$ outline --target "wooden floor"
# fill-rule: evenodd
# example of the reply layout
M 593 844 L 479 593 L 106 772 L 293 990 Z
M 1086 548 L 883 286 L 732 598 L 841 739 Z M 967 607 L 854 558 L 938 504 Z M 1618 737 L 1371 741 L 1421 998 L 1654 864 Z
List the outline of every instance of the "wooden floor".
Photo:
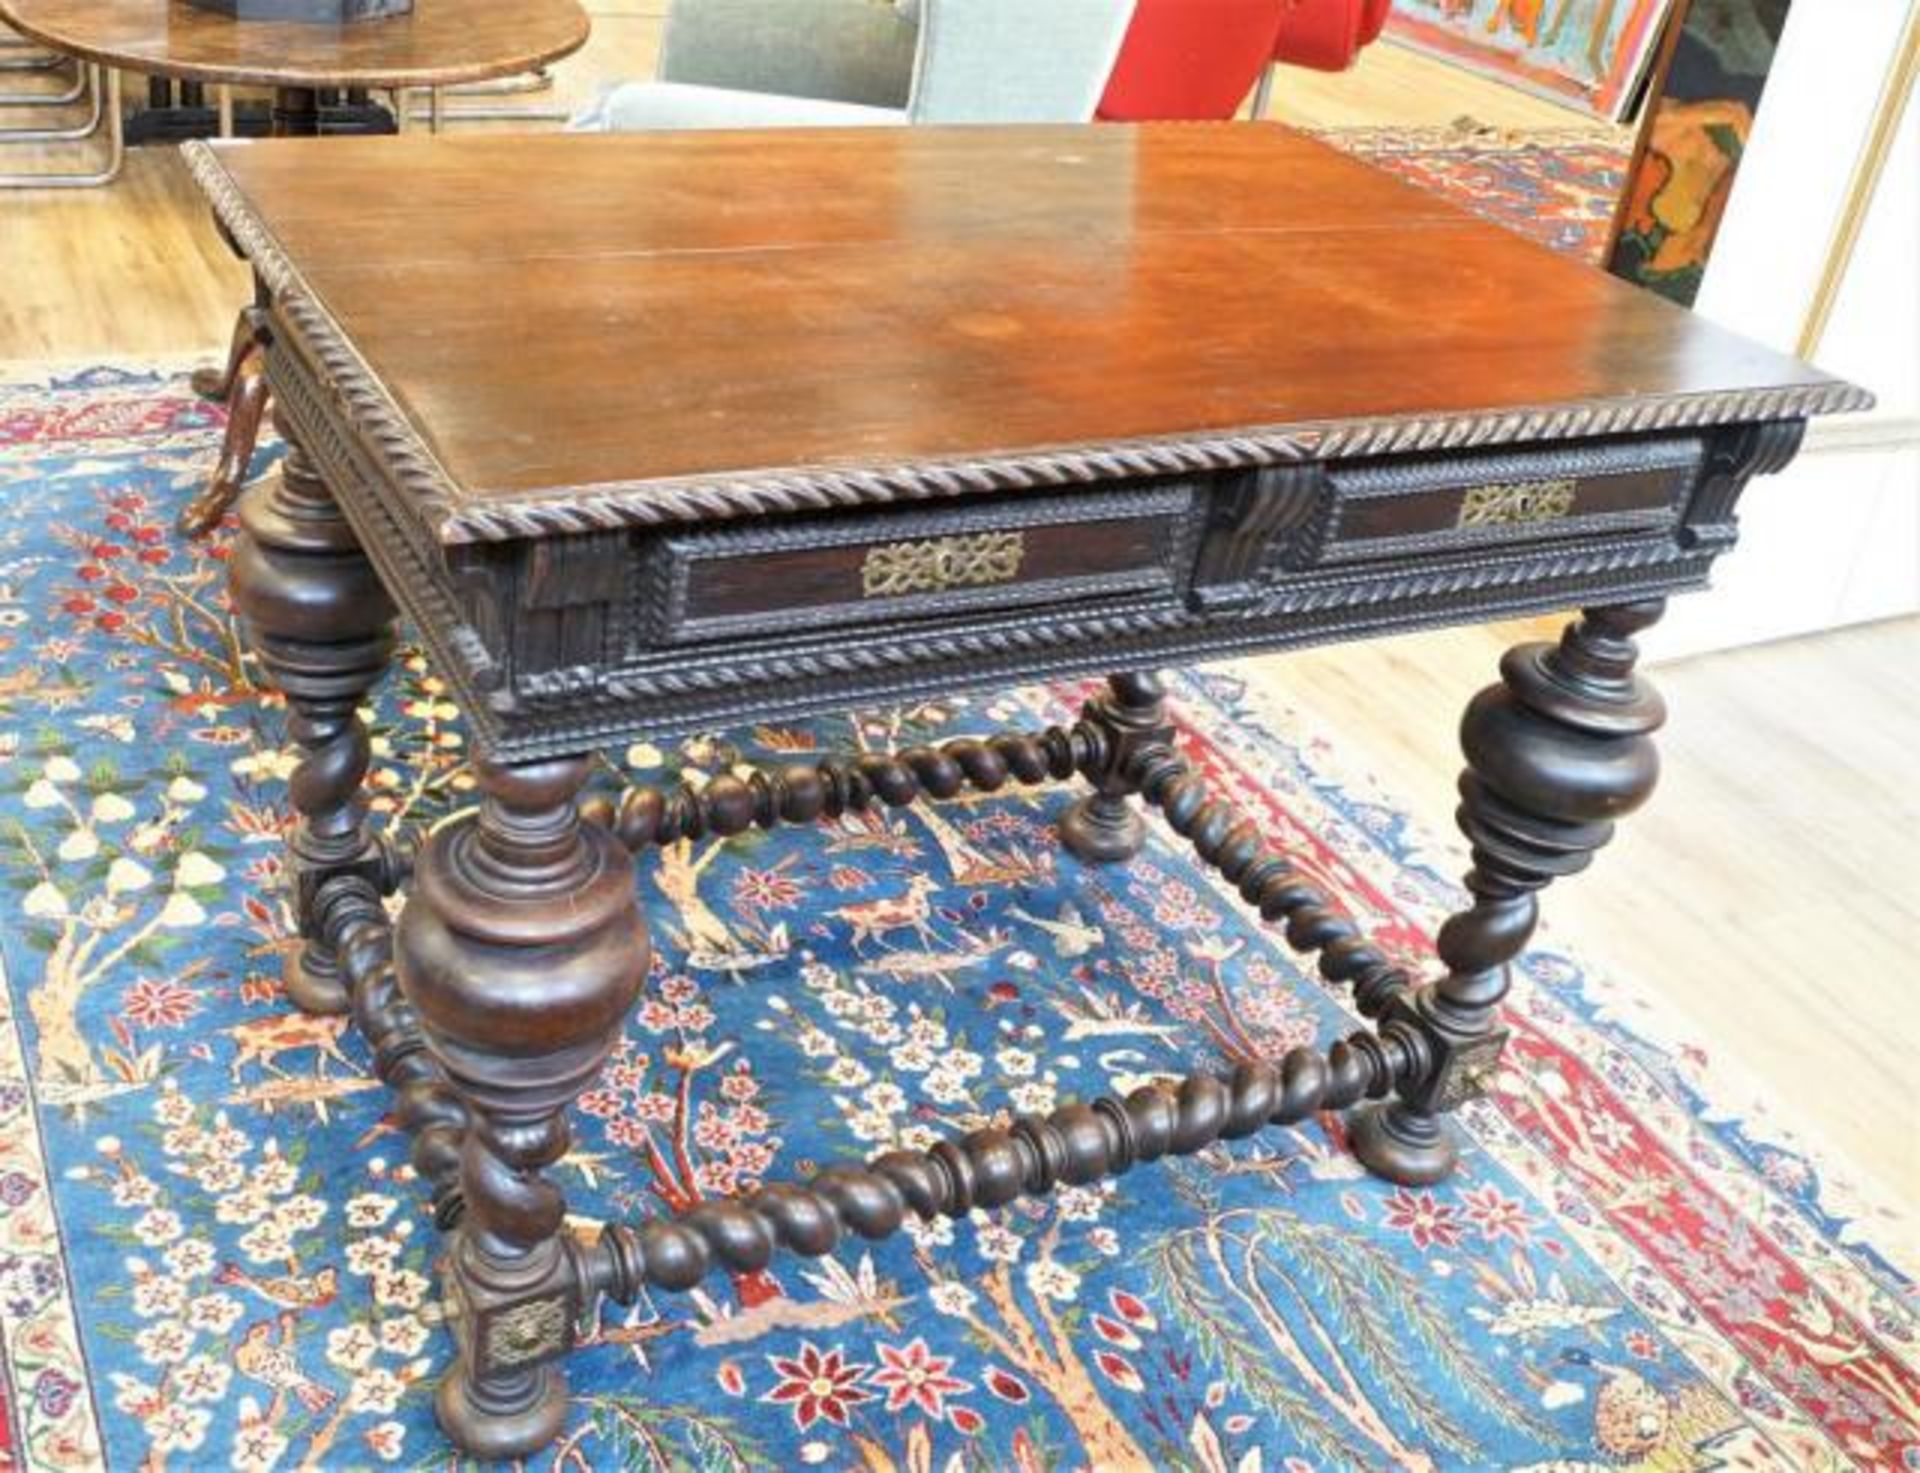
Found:
M 1910 999 L 1920 960 L 1920 621 L 1905 621 L 1672 665 L 1656 673 L 1673 706 L 1662 791 L 1588 874 L 1549 896 L 1550 937 L 1636 985 L 1673 1024 L 1637 1020 L 1666 1036 L 1689 1036 L 1748 1070 L 1771 1114 L 1842 1148 L 1906 1204 L 1920 1204 L 1920 1096 L 1904 1077 L 1920 1054 L 1920 1011 Z M 220 243 L 171 152 L 136 151 L 120 184 L 108 190 L 0 194 L 0 359 L 91 360 L 209 352 L 224 340 L 248 280 Z M 1306 731 L 1337 732 L 1353 770 L 1372 775 L 1433 830 L 1451 832 L 1454 715 L 1519 631 L 1510 628 L 1438 634 L 1247 663 L 1241 669 L 1285 694 Z M 1302 125 L 1436 126 L 1466 116 L 1500 127 L 1576 126 L 1583 118 L 1390 47 L 1377 47 L 1348 75 L 1283 74 L 1274 113 Z M 554 99 L 571 105 L 606 77 L 648 75 L 657 49 L 662 3 L 590 0 L 598 25 L 589 51 L 562 67 Z M 29 150 L 6 149 L 0 169 L 32 166 Z

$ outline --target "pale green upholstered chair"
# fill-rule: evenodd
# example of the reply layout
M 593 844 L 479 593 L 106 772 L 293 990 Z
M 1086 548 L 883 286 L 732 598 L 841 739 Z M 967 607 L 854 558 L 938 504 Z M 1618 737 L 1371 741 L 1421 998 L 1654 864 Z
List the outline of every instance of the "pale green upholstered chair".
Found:
M 1093 117 L 1132 15 L 1132 0 L 744 0 L 673 0 L 656 81 L 612 85 L 573 124 L 582 131 L 1019 122 L 1086 122 Z

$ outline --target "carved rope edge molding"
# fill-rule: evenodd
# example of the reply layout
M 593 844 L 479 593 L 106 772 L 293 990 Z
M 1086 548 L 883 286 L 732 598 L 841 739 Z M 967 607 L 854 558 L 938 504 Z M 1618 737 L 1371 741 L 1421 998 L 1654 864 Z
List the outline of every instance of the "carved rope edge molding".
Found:
M 1872 408 L 1873 395 L 1844 381 L 1610 402 L 1429 415 L 1054 449 L 1043 452 L 860 468 L 810 468 L 727 477 L 608 484 L 549 501 L 475 502 L 463 496 L 244 199 L 212 148 L 195 139 L 180 150 L 194 178 L 320 367 L 358 434 L 443 544 L 463 544 L 810 511 L 1127 479 L 1256 468 L 1267 465 L 1759 421 L 1796 419 Z

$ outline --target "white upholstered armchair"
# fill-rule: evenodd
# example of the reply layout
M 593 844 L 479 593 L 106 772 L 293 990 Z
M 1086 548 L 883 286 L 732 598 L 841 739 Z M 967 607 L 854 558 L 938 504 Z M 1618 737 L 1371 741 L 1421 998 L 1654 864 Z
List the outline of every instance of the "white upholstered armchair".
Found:
M 573 125 L 587 131 L 927 123 L 1086 122 L 1093 117 L 1131 18 L 1135 0 L 673 0 L 656 80 L 619 83 L 607 89 Z

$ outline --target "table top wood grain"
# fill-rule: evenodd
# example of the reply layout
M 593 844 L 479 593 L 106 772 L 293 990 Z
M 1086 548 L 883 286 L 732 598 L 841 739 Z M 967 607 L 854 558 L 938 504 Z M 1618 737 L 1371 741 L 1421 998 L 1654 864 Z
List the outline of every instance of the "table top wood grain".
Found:
M 587 41 L 591 23 L 578 0 L 417 0 L 413 13 L 341 26 L 235 19 L 176 0 L 0 0 L 0 20 L 39 43 L 89 61 L 190 81 L 302 88 L 440 86 L 524 73 L 573 53 Z
M 189 146 L 190 160 L 222 219 L 347 391 L 358 432 L 390 458 L 433 534 L 453 542 L 1080 481 L 1124 473 L 1554 439 L 1823 413 L 1869 403 L 1862 391 L 1512 234 L 1284 127 L 1238 124 L 376 139 Z

